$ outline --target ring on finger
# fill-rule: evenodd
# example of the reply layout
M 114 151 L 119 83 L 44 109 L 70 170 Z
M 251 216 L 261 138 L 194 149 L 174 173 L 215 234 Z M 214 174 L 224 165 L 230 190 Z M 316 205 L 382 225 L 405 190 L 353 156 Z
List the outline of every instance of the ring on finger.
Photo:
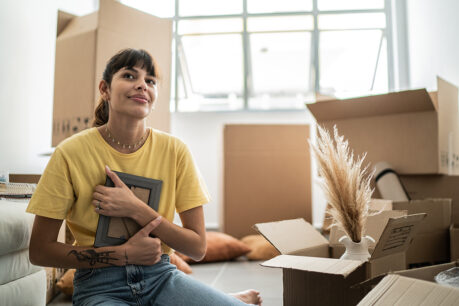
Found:
M 96 205 L 96 209 L 99 210 L 102 208 L 100 206 L 101 202 L 102 201 L 98 201 Z

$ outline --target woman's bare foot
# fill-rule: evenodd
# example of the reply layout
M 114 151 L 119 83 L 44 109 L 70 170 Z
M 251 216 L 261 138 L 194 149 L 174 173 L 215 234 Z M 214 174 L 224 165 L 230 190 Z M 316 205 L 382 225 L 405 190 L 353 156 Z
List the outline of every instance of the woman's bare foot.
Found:
M 230 295 L 238 299 L 247 304 L 260 305 L 262 304 L 262 299 L 259 292 L 255 290 L 251 289 L 243 291 L 236 293 L 231 293 Z

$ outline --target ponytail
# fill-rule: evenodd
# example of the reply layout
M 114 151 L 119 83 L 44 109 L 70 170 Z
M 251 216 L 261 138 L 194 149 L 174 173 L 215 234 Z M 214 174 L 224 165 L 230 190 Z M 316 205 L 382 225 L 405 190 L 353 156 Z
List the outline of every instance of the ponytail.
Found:
M 109 115 L 109 111 L 108 102 L 106 101 L 101 97 L 99 97 L 97 109 L 96 107 L 95 112 L 95 116 L 93 121 L 92 124 L 93 127 L 98 127 L 103 125 L 108 122 Z

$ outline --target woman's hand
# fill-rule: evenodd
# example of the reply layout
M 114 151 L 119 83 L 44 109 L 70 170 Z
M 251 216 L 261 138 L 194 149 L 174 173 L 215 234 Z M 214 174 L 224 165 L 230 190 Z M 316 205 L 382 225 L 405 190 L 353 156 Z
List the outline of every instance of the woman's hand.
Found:
M 124 248 L 125 256 L 125 265 L 129 264 L 144 265 L 153 265 L 159 261 L 162 255 L 161 242 L 159 238 L 153 238 L 149 236 L 152 231 L 162 222 L 162 218 L 163 217 L 159 216 L 144 227 L 140 230 L 125 243 L 123 244 Z
M 105 171 L 106 173 L 114 183 L 115 187 L 109 187 L 101 185 L 96 186 L 94 191 L 92 204 L 97 213 L 108 216 L 123 217 L 131 217 L 141 204 L 145 204 L 140 200 L 134 194 L 122 181 L 117 175 L 106 166 Z

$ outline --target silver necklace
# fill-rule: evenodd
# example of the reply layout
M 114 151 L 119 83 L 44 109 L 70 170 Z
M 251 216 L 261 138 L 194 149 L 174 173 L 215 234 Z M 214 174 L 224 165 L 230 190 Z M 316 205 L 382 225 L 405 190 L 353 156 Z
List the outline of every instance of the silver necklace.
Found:
M 108 128 L 108 125 L 106 125 L 105 128 L 106 133 L 107 133 L 109 140 L 110 141 L 115 144 L 116 144 L 124 149 L 126 148 L 131 149 L 131 148 L 136 149 L 134 148 L 140 147 L 145 138 L 148 133 L 148 129 L 147 129 L 145 134 L 141 137 L 139 141 L 133 144 L 124 144 L 114 138 L 112 134 Z

